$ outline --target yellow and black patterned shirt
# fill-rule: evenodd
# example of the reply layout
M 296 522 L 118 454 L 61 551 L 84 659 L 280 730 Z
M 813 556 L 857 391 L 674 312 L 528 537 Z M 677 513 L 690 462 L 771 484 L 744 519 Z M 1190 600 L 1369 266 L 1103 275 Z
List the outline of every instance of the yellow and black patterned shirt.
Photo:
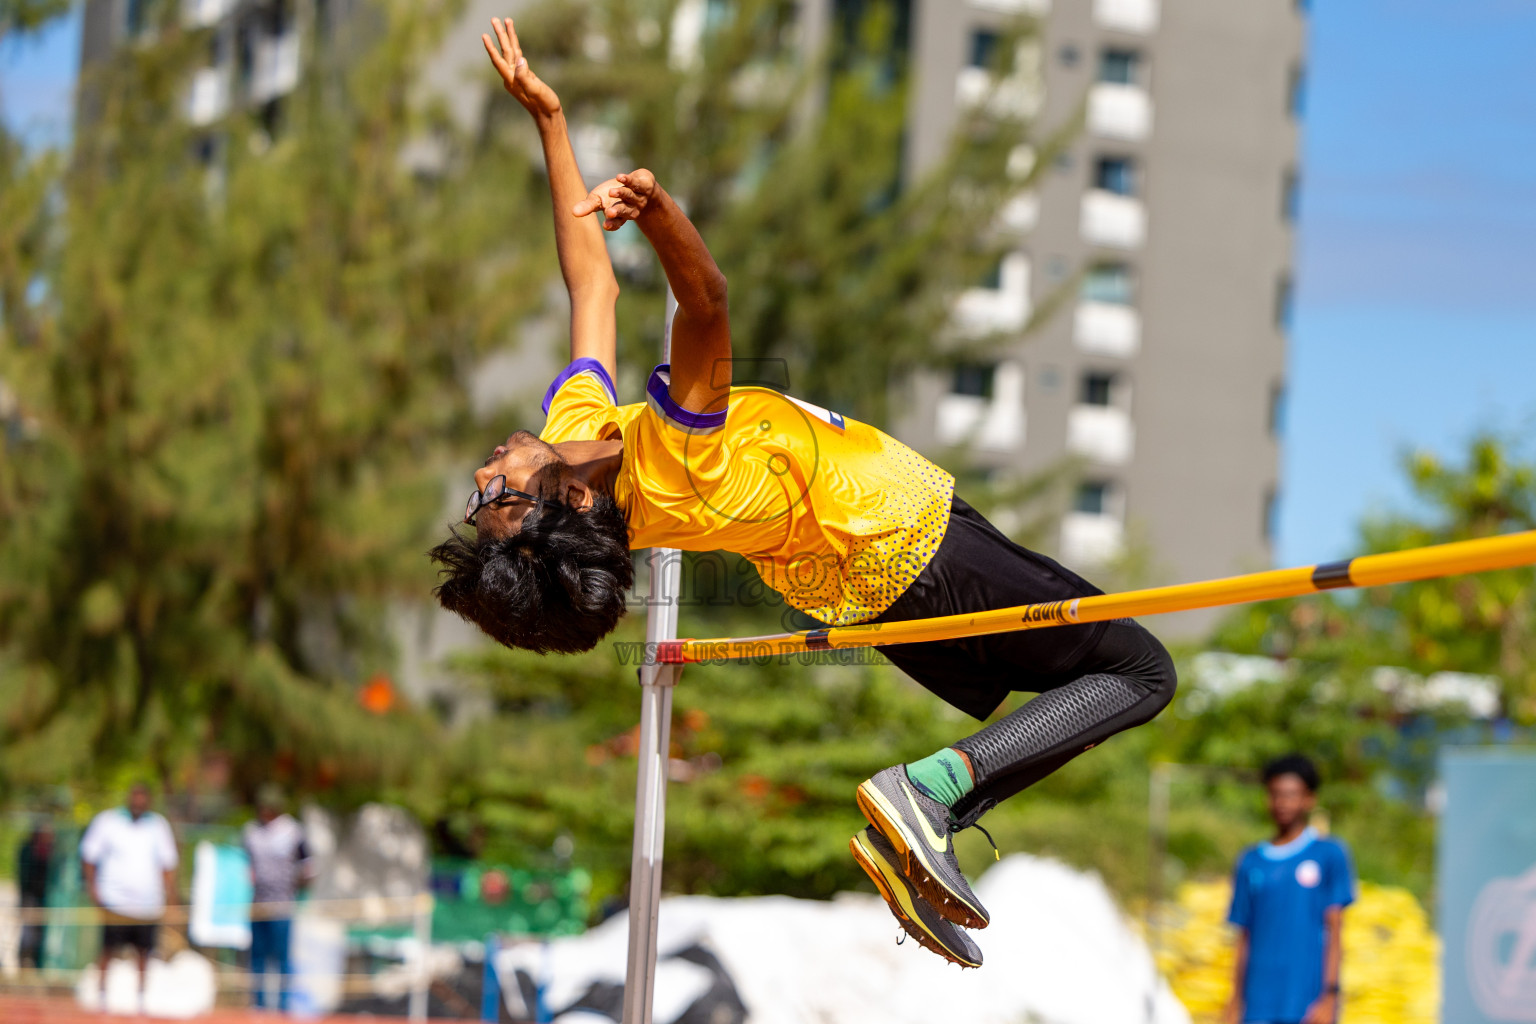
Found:
M 546 425 L 540 436 L 547 442 L 622 438 L 625 450 L 614 497 L 628 519 L 631 548 L 668 547 L 692 551 L 727 550 L 750 559 L 763 581 L 794 607 L 830 626 L 867 622 L 886 610 L 925 569 L 945 535 L 954 487 L 952 476 L 880 430 L 764 387 L 733 387 L 720 408 L 699 412 L 683 409 L 668 395 L 669 367 L 658 366 L 647 383 L 647 402 L 618 406 L 610 376 L 596 360 L 579 359 L 558 376 L 545 398 Z

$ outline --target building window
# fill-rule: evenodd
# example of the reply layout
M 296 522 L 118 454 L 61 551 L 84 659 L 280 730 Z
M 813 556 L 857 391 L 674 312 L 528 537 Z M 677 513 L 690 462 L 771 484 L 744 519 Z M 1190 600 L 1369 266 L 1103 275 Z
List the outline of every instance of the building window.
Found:
M 136 37 L 145 29 L 147 0 L 127 0 L 125 12 L 125 20 L 124 24 L 126 33 L 129 37 Z
M 975 287 L 992 290 L 1000 290 L 1002 286 L 1002 270 L 1005 257 L 999 256 L 978 279 Z
M 1271 385 L 1267 419 L 1267 426 L 1269 433 L 1272 437 L 1278 438 L 1283 435 L 1285 428 L 1286 396 L 1285 384 L 1276 382 Z
M 1091 515 L 1109 515 L 1111 484 L 1101 481 L 1085 481 L 1079 485 L 1074 500 L 1074 512 Z
M 1098 264 L 1088 270 L 1083 279 L 1080 296 L 1084 301 L 1124 305 L 1131 305 L 1133 285 L 1131 269 L 1125 264 L 1119 263 Z
M 1101 56 L 1098 78 L 1100 82 L 1125 85 L 1138 85 L 1141 57 L 1137 51 L 1113 48 L 1104 50 Z
M 1285 222 L 1294 223 L 1299 219 L 1300 189 L 1300 178 L 1295 170 L 1288 170 L 1283 177 L 1282 186 L 1282 215 Z
M 1115 375 L 1101 372 L 1089 372 L 1083 376 L 1080 397 L 1080 403 L 1087 406 L 1108 407 L 1112 405 L 1113 394 L 1116 381 Z
M 1288 113 L 1294 118 L 1300 119 L 1304 116 L 1306 97 L 1306 79 L 1305 70 L 1298 64 L 1291 67 L 1288 80 L 1286 101 Z
M 1292 325 L 1294 289 L 1292 280 L 1289 274 L 1285 273 L 1277 280 L 1274 313 L 1276 326 L 1282 330 L 1289 330 Z
M 288 31 L 293 19 L 289 0 L 273 0 L 268 9 L 268 28 L 270 33 L 275 36 L 279 36 Z
M 1069 43 L 1060 47 L 1058 51 L 1058 60 L 1064 66 L 1070 68 L 1074 67 L 1078 64 L 1080 57 L 1080 52 L 1077 46 Z
M 992 70 L 997 56 L 1000 39 L 999 34 L 991 30 L 977 29 L 972 32 L 969 57 L 969 66 L 977 68 Z
M 1267 542 L 1272 543 L 1276 540 L 1278 532 L 1279 497 L 1275 488 L 1271 487 L 1266 492 L 1263 500 L 1261 529 L 1263 538 Z
M 1094 172 L 1094 187 L 1123 196 L 1135 196 L 1137 189 L 1136 163 L 1133 159 L 1125 157 L 1101 157 L 1096 162 Z
M 996 368 L 996 364 L 973 363 L 962 363 L 955 366 L 951 390 L 953 394 L 977 397 L 990 400 L 992 396 Z
M 891 3 L 882 3 L 881 7 L 889 12 L 890 17 L 879 19 L 889 27 L 883 38 L 875 39 L 882 57 L 874 64 L 883 76 L 888 75 L 893 78 L 905 64 L 909 55 L 912 32 L 911 24 L 913 3 L 909 0 L 897 0 Z M 835 41 L 834 66 L 840 70 L 848 69 L 850 56 L 865 53 L 864 32 L 871 6 L 868 0 L 832 0 L 831 7 Z M 786 5 L 761 5 L 758 9 L 777 6 L 781 8 Z

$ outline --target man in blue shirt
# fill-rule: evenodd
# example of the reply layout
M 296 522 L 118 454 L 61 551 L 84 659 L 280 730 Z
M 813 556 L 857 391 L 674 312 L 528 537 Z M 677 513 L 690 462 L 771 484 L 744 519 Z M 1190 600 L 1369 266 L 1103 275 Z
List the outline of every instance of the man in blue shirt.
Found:
M 1316 766 L 1304 756 L 1289 755 L 1267 764 L 1263 775 L 1269 810 L 1276 829 L 1274 840 L 1248 848 L 1237 862 L 1229 920 L 1240 929 L 1236 954 L 1234 993 L 1227 1012 L 1228 1024 L 1333 1024 L 1338 1019 L 1342 913 L 1354 900 L 1355 883 L 1349 853 L 1341 842 L 1321 835 L 1308 824 L 1320 782 Z

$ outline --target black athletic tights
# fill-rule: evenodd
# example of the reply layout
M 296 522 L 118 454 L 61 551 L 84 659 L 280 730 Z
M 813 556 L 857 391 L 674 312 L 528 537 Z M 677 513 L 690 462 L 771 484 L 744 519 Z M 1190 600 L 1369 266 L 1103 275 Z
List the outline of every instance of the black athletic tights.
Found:
M 1079 668 L 1088 673 L 1040 694 L 1015 711 L 952 746 L 968 755 L 976 776 L 976 787 L 952 809 L 957 821 L 968 824 L 995 805 L 1057 770 L 1077 755 L 1120 732 L 1151 720 L 1173 699 L 1177 677 L 1169 654 L 1150 632 L 1129 619 L 1109 623 L 1101 639 Z
M 1150 720 L 1171 701 L 1177 681 L 1172 660 L 1155 636 L 1130 619 L 1108 623 L 1059 626 L 967 638 L 880 647 L 887 658 L 926 688 L 980 720 L 989 717 L 1011 690 L 1039 693 L 1030 703 L 954 745 L 971 759 L 978 785 L 954 810 L 958 820 L 969 823 L 991 806 L 1034 783 L 1085 750 L 1122 731 Z M 943 541 L 917 580 L 875 622 L 894 622 L 1090 596 L 1102 591 L 1055 561 L 1014 542 L 956 496 Z

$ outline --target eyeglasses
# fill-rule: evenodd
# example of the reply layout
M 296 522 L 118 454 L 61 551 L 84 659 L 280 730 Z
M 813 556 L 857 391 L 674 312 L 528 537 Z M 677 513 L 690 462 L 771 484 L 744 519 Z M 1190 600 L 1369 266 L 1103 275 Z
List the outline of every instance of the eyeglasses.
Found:
M 504 475 L 497 475 L 489 481 L 484 490 L 472 493 L 466 506 L 464 522 L 473 525 L 475 517 L 480 510 L 496 507 L 503 505 L 515 498 L 522 498 L 537 506 L 541 503 L 562 507 L 562 503 L 508 487 Z

